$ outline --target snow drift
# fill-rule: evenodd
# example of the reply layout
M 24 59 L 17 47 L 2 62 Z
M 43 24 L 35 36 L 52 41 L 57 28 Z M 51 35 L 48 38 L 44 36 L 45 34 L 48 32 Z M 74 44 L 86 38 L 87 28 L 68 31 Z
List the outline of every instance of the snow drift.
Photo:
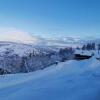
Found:
M 41 71 L 33 72 L 34 73 L 23 74 L 7 75 L 3 77 L 2 75 L 0 78 L 0 99 L 3 100 L 100 100 L 100 94 L 99 96 L 100 90 L 100 61 L 99 61 L 94 58 L 90 58 L 92 59 L 81 61 L 73 61 L 73 60 L 66 62 L 61 63 L 57 65 L 54 65 Z

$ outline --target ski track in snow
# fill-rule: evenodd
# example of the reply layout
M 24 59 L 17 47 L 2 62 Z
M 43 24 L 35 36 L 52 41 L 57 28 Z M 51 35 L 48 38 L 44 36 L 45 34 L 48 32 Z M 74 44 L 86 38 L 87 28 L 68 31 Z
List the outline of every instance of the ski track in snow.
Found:
M 100 61 L 99 61 L 94 58 L 90 58 L 92 59 L 81 61 L 75 61 L 73 60 L 61 63 L 57 64 L 59 65 L 54 65 L 50 67 L 43 70 L 38 71 L 30 73 L 24 74 L 16 74 L 10 75 L 0 76 L 0 100 L 100 100 Z

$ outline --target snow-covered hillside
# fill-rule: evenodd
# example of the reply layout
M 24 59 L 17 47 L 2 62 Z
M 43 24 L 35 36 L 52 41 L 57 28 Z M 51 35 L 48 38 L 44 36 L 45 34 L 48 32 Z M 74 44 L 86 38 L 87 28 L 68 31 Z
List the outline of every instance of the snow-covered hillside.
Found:
M 49 50 L 48 48 L 45 50 L 39 49 L 41 48 L 36 48 L 32 45 L 24 44 L 20 43 L 6 42 L 0 42 L 0 68 L 6 69 L 7 70 L 12 73 L 25 72 L 33 71 L 43 67 L 44 66 L 46 66 L 45 62 L 47 62 L 47 64 L 50 64 L 51 62 L 48 55 L 52 52 L 54 52 L 53 50 Z M 43 59 L 44 61 L 44 62 L 42 61 Z
M 51 65 L 57 63 L 55 62 L 61 61 L 61 60 L 70 58 L 71 55 L 73 55 L 72 49 L 68 49 L 70 48 L 64 50 L 63 48 L 61 51 L 61 53 L 59 48 L 55 48 L 46 46 L 43 47 L 39 46 L 35 46 L 31 44 L 30 45 L 28 44 L 17 43 L 9 42 L 0 42 L 0 70 L 3 70 L 7 72 L 8 73 L 16 73 L 29 72 L 38 70 L 43 69 Z
M 65 62 L 57 64 L 59 65 L 54 65 L 50 67 L 43 70 L 25 74 L 16 74 L 0 76 L 0 100 L 100 100 L 100 61 L 96 60 L 94 57 L 88 60 L 78 61 L 72 60 Z
M 36 49 L 31 46 L 33 45 L 24 44 L 20 43 L 8 42 L 0 42 L 0 55 L 3 54 L 8 51 L 9 53 L 18 54 L 20 56 L 22 56 L 29 53 L 34 51 L 36 54 L 39 53 L 37 49 L 36 51 Z

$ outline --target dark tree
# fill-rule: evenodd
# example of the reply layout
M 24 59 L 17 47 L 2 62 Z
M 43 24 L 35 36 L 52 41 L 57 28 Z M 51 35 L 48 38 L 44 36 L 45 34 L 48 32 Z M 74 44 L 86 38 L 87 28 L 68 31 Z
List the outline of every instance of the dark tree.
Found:
M 99 55 L 100 48 L 100 44 L 98 44 L 98 53 Z
M 83 45 L 82 50 L 86 50 L 86 45 Z

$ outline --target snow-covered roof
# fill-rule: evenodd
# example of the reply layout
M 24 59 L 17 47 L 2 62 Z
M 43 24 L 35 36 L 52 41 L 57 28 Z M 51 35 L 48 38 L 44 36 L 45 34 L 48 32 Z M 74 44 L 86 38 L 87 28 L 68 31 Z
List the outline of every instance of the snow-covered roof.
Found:
M 98 51 L 96 50 L 88 50 L 90 51 L 86 50 L 75 50 L 75 54 L 85 55 L 90 56 L 94 54 L 95 56 L 99 56 Z

